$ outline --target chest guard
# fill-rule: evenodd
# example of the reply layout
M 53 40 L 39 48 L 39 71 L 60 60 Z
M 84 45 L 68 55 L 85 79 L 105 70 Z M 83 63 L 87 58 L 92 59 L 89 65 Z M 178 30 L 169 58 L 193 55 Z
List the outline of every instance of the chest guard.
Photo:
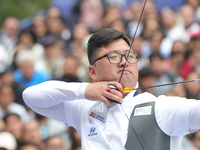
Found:
M 159 127 L 156 121 L 155 116 L 155 102 L 147 102 L 149 103 L 145 103 L 137 105 L 134 108 L 130 118 L 128 130 L 128 135 L 125 147 L 126 150 L 170 150 L 170 137 L 163 132 Z

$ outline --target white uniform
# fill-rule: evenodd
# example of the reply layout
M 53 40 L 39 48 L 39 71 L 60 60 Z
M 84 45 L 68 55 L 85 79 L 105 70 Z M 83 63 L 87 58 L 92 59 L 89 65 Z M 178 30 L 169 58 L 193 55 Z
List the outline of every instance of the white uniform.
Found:
M 133 97 L 135 91 L 128 94 L 124 99 L 122 104 L 113 103 L 110 107 L 106 106 L 104 103 L 97 101 L 92 101 L 85 99 L 85 90 L 88 84 L 89 83 L 69 83 L 58 81 L 49 81 L 27 88 L 23 93 L 23 97 L 27 105 L 40 114 L 60 121 L 77 129 L 82 139 L 82 150 L 123 150 L 126 142 L 128 129 L 129 118 L 135 105 L 146 102 L 155 101 L 155 115 L 158 125 L 164 133 L 170 136 L 170 150 L 179 150 L 181 146 L 181 136 L 188 134 L 188 133 L 197 131 L 200 127 L 200 101 L 194 100 L 188 100 L 184 98 L 160 96 L 156 97 L 148 93 L 143 93 Z

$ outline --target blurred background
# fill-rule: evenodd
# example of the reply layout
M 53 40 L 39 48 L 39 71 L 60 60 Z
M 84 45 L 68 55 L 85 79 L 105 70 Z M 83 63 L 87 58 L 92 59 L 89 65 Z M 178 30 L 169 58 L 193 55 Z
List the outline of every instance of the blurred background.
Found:
M 143 87 L 180 81 L 199 79 L 200 75 L 200 0 L 147 0 L 144 12 L 136 33 L 136 28 L 144 4 L 144 0 L 13 0 L 1 0 L 0 13 L 0 132 L 0 146 L 8 149 L 29 150 L 32 148 L 34 150 L 81 150 L 81 138 L 76 130 L 57 121 L 38 115 L 25 105 L 22 99 L 22 93 L 25 88 L 51 79 L 69 82 L 92 82 L 87 70 L 88 65 L 87 54 L 87 41 L 93 33 L 107 27 L 113 28 L 122 32 L 128 36 L 131 40 L 136 34 L 132 48 L 135 52 L 139 53 L 139 86 Z M 149 92 L 157 96 L 161 95 L 187 97 L 185 98 L 200 100 L 200 82 L 192 82 L 187 84 L 159 87 L 140 90 L 140 92 Z M 185 136 L 182 145 L 182 150 L 189 150 L 187 148 L 200 149 L 200 134 L 199 131 L 192 134 Z

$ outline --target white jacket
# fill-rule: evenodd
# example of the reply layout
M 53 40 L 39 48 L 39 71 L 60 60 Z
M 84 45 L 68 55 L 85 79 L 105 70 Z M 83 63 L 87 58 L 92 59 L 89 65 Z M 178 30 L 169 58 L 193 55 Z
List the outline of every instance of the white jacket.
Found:
M 92 101 L 85 99 L 85 90 L 88 84 L 89 83 L 68 83 L 60 81 L 49 81 L 27 88 L 23 93 L 23 99 L 28 106 L 38 113 L 50 118 L 58 120 L 77 129 L 77 130 L 81 136 L 82 142 L 82 150 L 123 150 L 127 139 L 127 137 L 129 118 L 135 105 L 146 102 L 155 101 L 155 115 L 158 125 L 164 133 L 170 136 L 170 150 L 179 150 L 181 146 L 181 136 L 188 134 L 188 133 L 197 131 L 200 127 L 200 101 L 194 100 L 188 100 L 184 98 L 160 96 L 156 97 L 148 93 L 143 93 L 133 97 L 135 91 L 128 94 L 124 99 L 122 104 L 113 103 L 111 107 L 106 106 L 104 103 L 97 101 Z

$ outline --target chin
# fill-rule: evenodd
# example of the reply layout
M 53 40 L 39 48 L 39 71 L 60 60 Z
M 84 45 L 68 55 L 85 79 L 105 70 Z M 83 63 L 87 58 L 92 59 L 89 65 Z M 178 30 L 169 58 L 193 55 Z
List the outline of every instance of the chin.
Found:
M 120 83 L 122 84 L 124 88 L 128 87 L 131 88 L 135 88 L 135 81 L 126 79 L 122 79 Z

